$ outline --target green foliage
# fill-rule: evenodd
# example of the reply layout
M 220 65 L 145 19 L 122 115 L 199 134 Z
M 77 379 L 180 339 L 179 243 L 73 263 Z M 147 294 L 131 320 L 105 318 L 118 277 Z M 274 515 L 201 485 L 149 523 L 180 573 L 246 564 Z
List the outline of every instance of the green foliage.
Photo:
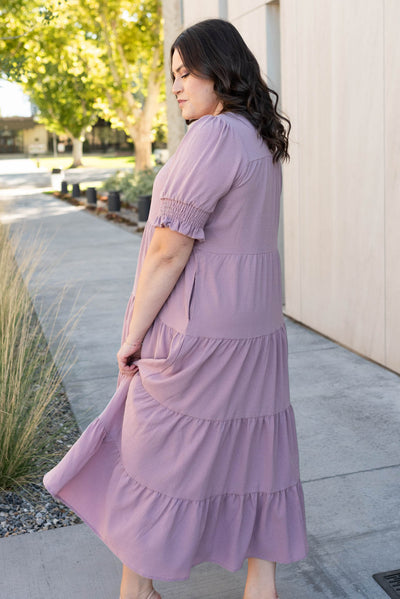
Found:
M 101 189 L 105 191 L 111 191 L 113 190 L 122 192 L 124 187 L 131 181 L 133 177 L 133 173 L 127 173 L 123 171 L 119 171 L 111 176 L 102 184 Z
M 140 195 L 151 195 L 155 177 L 157 173 L 158 169 L 146 169 L 141 171 L 130 173 L 124 173 L 120 171 L 115 175 L 106 180 L 102 187 L 102 189 L 106 191 L 117 190 L 121 192 L 123 200 L 131 204 L 136 204 Z
M 113 126 L 122 126 L 135 144 L 138 168 L 142 169 L 151 165 L 151 141 L 154 136 L 153 121 L 164 98 L 162 83 L 163 71 L 163 41 L 161 19 L 161 0 L 47 0 L 6 0 L 4 8 L 0 9 L 0 51 L 1 69 L 9 79 L 20 82 L 39 110 L 39 118 L 51 130 L 78 138 L 92 125 L 98 115 L 110 120 Z
M 9 79 L 19 82 L 39 110 L 37 117 L 48 129 L 57 133 L 67 133 L 76 138 L 80 138 L 86 129 L 96 121 L 97 116 L 94 108 L 98 95 L 91 74 L 96 67 L 92 56 L 89 64 L 90 49 L 84 45 L 84 34 L 77 31 L 75 25 L 66 11 L 67 5 L 58 0 L 50 1 L 44 6 L 34 0 L 25 5 L 23 0 L 17 2 L 7 2 L 9 10 L 5 13 L 5 21 L 2 25 L 3 37 L 0 43 L 1 67 Z M 5 25 L 9 34 L 8 38 L 3 35 Z
M 10 489 L 34 480 L 48 468 L 51 458 L 49 454 L 52 437 L 49 433 L 53 416 L 52 403 L 60 388 L 61 379 L 43 335 L 31 301 L 15 261 L 7 230 L 4 225 L 0 225 L 0 294 L 2 299 L 0 305 L 0 333 L 1 337 L 0 354 L 0 489 Z M 26 256 L 22 268 L 27 281 L 35 271 L 35 248 Z M 64 341 L 54 340 L 53 350 L 58 360 L 61 355 L 66 355 Z
M 23 72 L 29 70 L 29 60 L 32 56 L 31 45 L 35 40 L 40 40 L 43 34 L 47 32 L 48 26 L 52 21 L 58 19 L 65 5 L 66 0 L 51 0 L 47 2 L 40 0 L 5 0 L 0 10 L 0 72 L 9 79 L 13 81 L 19 81 Z
M 157 171 L 153 169 L 147 169 L 137 173 L 135 180 L 135 190 L 137 198 L 142 195 L 151 195 L 153 187 L 154 181 Z

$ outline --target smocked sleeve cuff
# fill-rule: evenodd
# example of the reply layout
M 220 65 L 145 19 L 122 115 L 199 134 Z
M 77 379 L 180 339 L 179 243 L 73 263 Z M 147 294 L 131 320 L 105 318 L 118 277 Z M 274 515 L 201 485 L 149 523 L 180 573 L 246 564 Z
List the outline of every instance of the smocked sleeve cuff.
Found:
M 166 227 L 197 240 L 204 241 L 204 227 L 209 217 L 209 213 L 185 202 L 163 198 L 161 200 L 161 209 L 159 214 L 154 221 L 154 226 L 161 227 Z

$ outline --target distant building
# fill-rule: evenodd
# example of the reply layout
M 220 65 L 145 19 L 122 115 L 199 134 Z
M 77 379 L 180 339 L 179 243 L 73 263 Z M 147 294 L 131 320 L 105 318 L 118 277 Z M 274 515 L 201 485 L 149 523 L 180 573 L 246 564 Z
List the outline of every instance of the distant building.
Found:
M 44 125 L 36 122 L 34 117 L 0 117 L 0 154 L 42 154 L 53 152 L 53 145 L 54 137 L 52 133 L 48 132 Z M 123 130 L 112 128 L 109 122 L 98 118 L 97 124 L 85 135 L 84 152 L 122 152 L 133 153 L 133 143 L 129 141 L 127 136 Z M 72 152 L 72 139 L 66 135 L 55 136 L 56 145 L 61 143 L 66 153 Z
M 48 145 L 49 135 L 46 129 L 43 125 L 36 123 L 33 117 L 4 117 L 0 119 L 0 154 L 28 154 L 45 153 L 48 149 Z

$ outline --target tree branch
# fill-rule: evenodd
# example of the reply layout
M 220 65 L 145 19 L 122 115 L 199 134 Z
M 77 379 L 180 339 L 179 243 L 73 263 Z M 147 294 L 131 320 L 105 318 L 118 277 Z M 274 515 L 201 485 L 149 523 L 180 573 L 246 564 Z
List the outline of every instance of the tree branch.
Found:
M 122 86 L 122 82 L 114 57 L 114 53 L 113 49 L 108 32 L 108 28 L 106 15 L 104 9 L 103 3 L 101 3 L 100 14 L 101 18 L 102 26 L 106 48 L 109 61 L 110 71 L 114 80 L 114 83 L 118 86 Z
M 161 79 L 161 75 L 159 71 L 158 66 L 160 55 L 160 51 L 157 47 L 154 52 L 147 87 L 147 96 L 145 100 L 142 112 L 144 120 L 147 122 L 153 120 L 154 116 L 157 111 L 158 97 L 160 91 Z

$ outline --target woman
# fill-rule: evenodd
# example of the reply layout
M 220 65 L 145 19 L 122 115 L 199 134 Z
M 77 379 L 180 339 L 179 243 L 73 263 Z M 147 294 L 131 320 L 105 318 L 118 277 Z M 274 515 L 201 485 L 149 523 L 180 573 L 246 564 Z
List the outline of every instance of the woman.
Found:
M 191 124 L 177 151 L 156 177 L 149 220 L 144 233 L 134 287 L 126 313 L 122 345 L 118 353 L 120 376 L 117 391 L 106 410 L 92 423 L 60 464 L 44 478 L 47 488 L 81 516 L 123 562 L 121 599 L 159 599 L 151 579 L 186 580 L 193 565 L 209 560 L 235 572 L 248 557 L 248 576 L 243 599 L 276 599 L 275 563 L 301 560 L 307 553 L 303 498 L 299 474 L 295 422 L 289 399 L 286 332 L 281 311 L 281 284 L 277 237 L 281 183 L 280 160 L 287 158 L 287 133 L 260 75 L 257 62 L 232 24 L 219 20 L 208 20 L 190 27 L 177 38 L 171 50 L 173 89 L 184 119 Z

